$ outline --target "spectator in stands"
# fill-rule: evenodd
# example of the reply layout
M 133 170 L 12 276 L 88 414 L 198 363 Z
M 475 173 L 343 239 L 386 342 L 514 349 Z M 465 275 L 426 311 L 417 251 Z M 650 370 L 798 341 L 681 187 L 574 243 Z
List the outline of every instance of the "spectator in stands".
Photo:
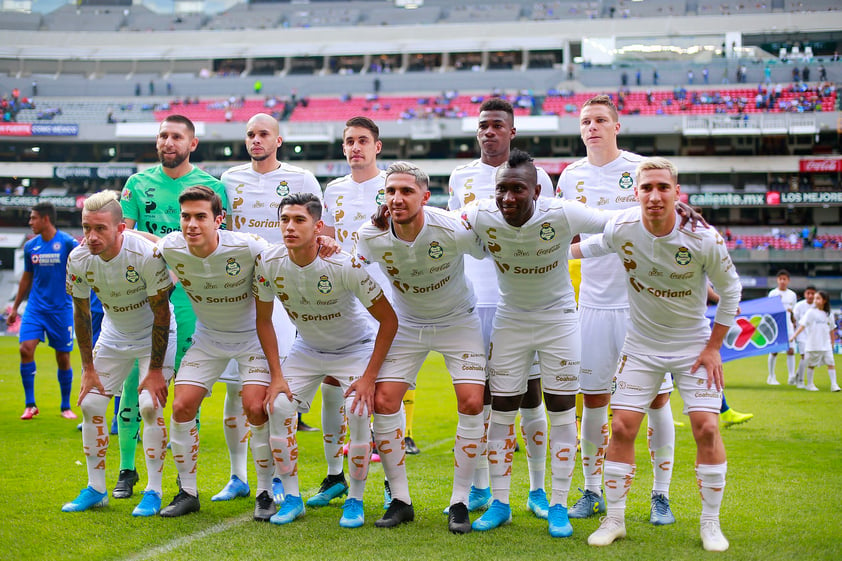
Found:
M 140 96 L 141 94 L 141 85 L 138 81 L 135 85 L 135 89 L 134 90 L 135 96 Z
M 658 84 L 659 74 L 657 70 L 658 69 L 653 69 L 653 84 L 657 86 Z
M 635 76 L 636 84 L 637 86 L 641 86 L 642 78 L 641 72 L 639 68 L 638 70 L 637 68 Z
M 809 82 L 810 75 L 810 71 L 809 67 L 805 65 L 801 73 L 802 81 L 806 83 L 807 82 Z
M 625 88 L 628 84 L 628 75 L 624 70 L 621 75 L 621 85 Z
M 155 94 L 155 85 L 153 80 L 150 80 L 148 86 L 149 95 L 152 96 Z
M 687 80 L 689 85 L 693 85 L 694 79 L 694 73 L 692 69 L 687 70 Z
M 825 67 L 823 64 L 819 66 L 819 82 L 823 82 L 827 81 L 827 72 Z
M 704 67 L 702 71 L 704 85 L 709 83 L 709 71 L 707 67 Z
M 38 88 L 37 81 L 33 80 L 32 83 L 32 96 L 34 97 L 38 95 Z
M 792 73 L 792 82 L 796 83 L 800 81 L 801 76 L 800 71 L 800 70 L 797 66 L 793 68 Z

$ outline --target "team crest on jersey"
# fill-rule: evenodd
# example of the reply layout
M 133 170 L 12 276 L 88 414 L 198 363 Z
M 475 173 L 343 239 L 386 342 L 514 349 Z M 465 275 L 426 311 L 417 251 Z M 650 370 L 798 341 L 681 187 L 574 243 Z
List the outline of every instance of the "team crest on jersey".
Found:
M 384 189 L 380 189 L 377 194 L 375 200 L 376 204 L 381 205 L 385 203 L 386 202 L 385 191 Z
M 60 250 L 61 246 L 61 242 L 56 241 L 56 242 L 53 243 L 52 247 L 54 251 L 56 251 Z
M 691 254 L 688 248 L 682 246 L 678 248 L 678 249 L 675 255 L 675 259 L 676 263 L 682 266 L 686 266 L 690 263 L 692 259 Z
M 633 178 L 629 172 L 623 172 L 620 178 L 618 183 L 620 188 L 625 189 L 630 189 L 633 185 Z
M 279 196 L 284 197 L 290 195 L 290 189 L 287 181 L 282 180 L 276 188 L 276 192 Z
M 241 267 L 234 258 L 228 258 L 225 269 L 227 274 L 230 276 L 235 276 L 239 274 L 241 270 Z
M 539 233 L 539 237 L 544 241 L 550 241 L 555 237 L 556 233 L 554 229 L 549 222 L 544 222 L 541 226 Z
M 440 259 L 444 255 L 444 251 L 439 242 L 434 241 L 430 243 L 430 247 L 428 251 L 428 255 L 433 259 Z
M 329 294 L 332 290 L 332 285 L 327 275 L 321 275 L 318 282 L 317 287 L 319 292 L 323 294 Z
M 133 266 L 128 266 L 126 272 L 125 277 L 128 282 L 132 283 L 136 283 L 140 278 L 139 274 Z

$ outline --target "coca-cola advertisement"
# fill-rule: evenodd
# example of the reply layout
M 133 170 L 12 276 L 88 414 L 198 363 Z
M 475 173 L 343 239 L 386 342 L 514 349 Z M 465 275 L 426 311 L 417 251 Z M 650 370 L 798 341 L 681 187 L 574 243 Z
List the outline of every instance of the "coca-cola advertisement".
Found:
M 803 159 L 799 161 L 799 171 L 802 173 L 830 173 L 842 171 L 842 159 L 828 159 Z

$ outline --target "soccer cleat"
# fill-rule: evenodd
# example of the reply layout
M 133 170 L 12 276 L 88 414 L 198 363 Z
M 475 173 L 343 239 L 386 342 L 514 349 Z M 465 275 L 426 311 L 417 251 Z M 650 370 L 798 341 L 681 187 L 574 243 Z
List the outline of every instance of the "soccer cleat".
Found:
M 317 494 L 307 500 L 306 506 L 311 507 L 323 507 L 328 505 L 331 500 L 348 494 L 348 485 L 343 472 L 339 474 L 335 475 L 328 475 L 322 482 Z
M 537 517 L 541 519 L 547 519 L 548 515 L 549 507 L 548 501 L 544 489 L 538 489 L 529 492 L 527 506 L 529 509 Z
M 798 379 L 797 373 L 792 373 L 794 374 L 789 375 L 787 380 L 787 384 L 790 385 L 795 385 L 797 382 L 797 377 Z
M 624 521 L 625 520 L 611 516 L 606 516 L 601 519 L 600 527 L 588 537 L 588 544 L 594 546 L 605 546 L 609 545 L 618 539 L 626 537 L 626 533 Z
M 707 551 L 722 552 L 726 551 L 729 547 L 729 543 L 721 531 L 719 520 L 703 520 L 700 525 L 700 534 L 702 541 L 703 548 Z
M 138 482 L 139 478 L 137 471 L 134 469 L 125 469 L 120 471 L 117 482 L 112 492 L 113 499 L 121 499 L 130 498 L 133 494 L 133 487 Z
M 383 510 L 388 510 L 392 500 L 391 491 L 390 486 L 388 480 L 384 480 L 384 497 Z
M 599 494 L 589 490 L 583 490 L 579 489 L 584 495 L 569 509 L 568 514 L 569 518 L 579 519 L 592 517 L 605 512 L 606 508 L 604 498 L 601 493 Z
M 272 481 L 272 486 L 273 500 L 275 505 L 279 505 L 283 502 L 284 498 L 284 489 L 283 484 L 281 479 L 275 476 Z
M 798 380 L 796 384 L 796 388 L 799 389 L 806 389 L 806 386 L 803 380 Z
M 393 499 L 389 507 L 382 517 L 374 523 L 377 528 L 389 528 L 397 526 L 405 522 L 410 522 L 414 520 L 414 509 L 412 505 L 404 502 L 399 499 Z
M 830 389 L 831 392 L 838 392 L 842 391 L 842 387 L 841 389 L 839 385 L 832 385 Z
M 340 527 L 345 528 L 357 528 L 363 526 L 365 520 L 364 515 L 364 508 L 362 500 L 351 498 L 345 500 L 343 507 L 343 513 L 339 523 Z
M 70 409 L 63 409 L 60 414 L 62 418 L 70 420 L 74 420 L 78 419 L 78 416 Z
M 669 500 L 664 494 L 658 493 L 653 493 L 651 498 L 650 519 L 650 523 L 654 525 L 667 525 L 674 524 L 676 520 L 670 508 Z
M 113 435 L 118 435 L 118 418 L 116 414 L 112 419 L 112 423 L 110 429 L 110 434 Z
M 406 454 L 413 455 L 420 454 L 420 450 L 414 441 L 412 437 L 408 436 L 404 440 L 405 446 L 405 450 Z
M 190 494 L 181 489 L 169 505 L 160 510 L 159 516 L 164 517 L 178 517 L 195 512 L 200 511 L 200 502 L 198 497 Z
M 79 496 L 72 501 L 67 503 L 62 506 L 62 512 L 81 512 L 96 507 L 103 507 L 108 505 L 108 496 L 107 492 L 101 493 L 89 486 L 80 492 Z
M 78 431 L 82 431 L 83 425 L 83 423 L 79 423 L 76 428 L 77 428 Z
M 212 501 L 229 501 L 239 497 L 246 497 L 250 495 L 250 488 L 247 482 L 242 481 L 237 475 L 232 475 L 230 479 L 226 484 L 222 490 L 211 498 Z
M 138 517 L 146 517 L 153 516 L 159 512 L 161 508 L 161 495 L 153 490 L 148 490 L 143 493 L 143 497 L 140 503 L 135 508 L 132 513 L 133 516 Z
M 481 517 L 472 523 L 472 529 L 478 531 L 487 531 L 509 523 L 511 522 L 511 509 L 509 504 L 503 503 L 498 500 L 494 500 L 491 505 Z
M 269 520 L 272 524 L 281 525 L 287 524 L 304 515 L 305 508 L 300 495 L 286 495 L 285 499 L 277 513 L 272 516 Z
M 274 501 L 273 496 L 269 491 L 263 491 L 256 497 L 253 517 L 255 521 L 260 521 L 264 522 L 269 521 L 271 517 L 277 512 Z
M 560 504 L 549 506 L 548 519 L 548 528 L 550 536 L 555 537 L 568 537 L 572 536 L 573 532 L 572 526 L 569 521 L 567 508 Z
M 767 377 L 767 379 L 766 383 L 769 385 L 774 385 L 772 386 L 780 385 L 780 383 L 779 383 L 774 375 L 771 375 Z
M 448 510 L 448 528 L 451 533 L 458 534 L 465 534 L 470 533 L 472 529 L 467 506 L 463 503 L 457 503 L 450 506 Z
M 319 429 L 309 425 L 305 422 L 303 420 L 299 419 L 297 427 L 297 431 L 300 432 L 311 432 L 318 431 Z
M 753 414 L 749 413 L 740 413 L 730 408 L 719 415 L 723 423 L 724 427 L 728 427 L 746 422 L 753 418 Z
M 806 390 L 809 391 L 813 392 L 820 391 L 818 387 L 813 384 L 810 384 L 805 387 Z
M 31 407 L 27 406 L 24 411 L 20 418 L 22 420 L 30 420 L 35 416 L 39 414 L 39 410 L 36 405 Z

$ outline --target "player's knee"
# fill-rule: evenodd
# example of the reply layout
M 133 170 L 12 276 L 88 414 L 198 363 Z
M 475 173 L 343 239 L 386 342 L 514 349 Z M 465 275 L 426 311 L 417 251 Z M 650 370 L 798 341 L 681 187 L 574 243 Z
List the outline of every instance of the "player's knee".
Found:
M 139 411 L 145 423 L 154 423 L 157 418 L 162 411 L 162 407 L 155 407 L 151 393 L 147 390 L 143 390 L 140 394 L 138 400 Z
M 297 416 L 297 409 L 294 403 L 288 398 L 286 394 L 280 393 L 275 399 L 274 404 L 274 410 L 272 414 L 272 418 L 286 419 L 290 417 Z
M 396 397 L 385 392 L 375 392 L 374 401 L 374 409 L 376 413 L 383 414 L 392 414 L 397 412 L 400 408 L 402 401 L 400 396 Z
M 693 423 L 693 434 L 698 446 L 711 445 L 719 438 L 719 433 L 718 420 L 714 414 L 707 415 Z
M 110 398 L 94 392 L 89 392 L 82 400 L 80 404 L 84 419 L 89 420 L 93 419 L 96 416 L 105 416 Z
M 459 413 L 470 415 L 476 415 L 483 412 L 484 400 L 482 391 L 477 391 L 475 392 L 471 392 L 463 396 L 459 399 L 458 408 Z
M 636 439 L 637 427 L 622 416 L 616 414 L 616 411 L 612 418 L 611 429 L 612 439 L 616 439 L 618 441 L 632 442 Z

